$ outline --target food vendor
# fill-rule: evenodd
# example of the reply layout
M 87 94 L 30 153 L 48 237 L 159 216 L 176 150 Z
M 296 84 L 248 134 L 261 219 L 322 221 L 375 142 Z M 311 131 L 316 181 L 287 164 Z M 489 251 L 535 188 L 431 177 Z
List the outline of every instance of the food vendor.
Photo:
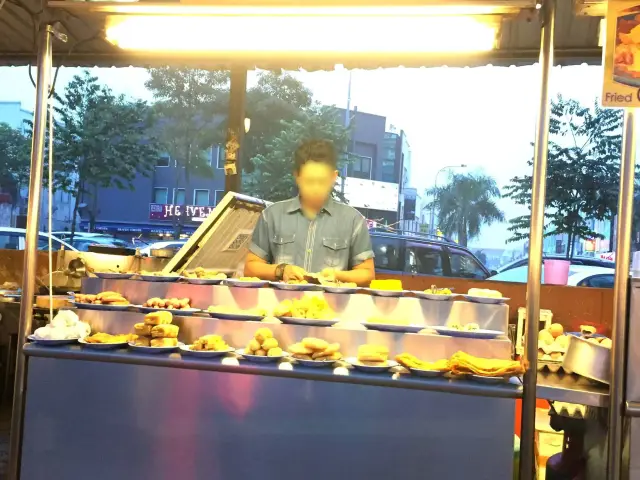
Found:
M 310 140 L 299 146 L 294 155 L 293 164 L 293 173 L 300 195 L 291 199 L 275 203 L 264 210 L 256 225 L 245 264 L 245 275 L 273 281 L 302 281 L 307 273 L 319 274 L 324 280 L 368 286 L 371 280 L 375 278 L 372 244 L 365 218 L 354 208 L 334 200 L 332 194 L 338 175 L 336 150 L 331 142 L 324 140 Z

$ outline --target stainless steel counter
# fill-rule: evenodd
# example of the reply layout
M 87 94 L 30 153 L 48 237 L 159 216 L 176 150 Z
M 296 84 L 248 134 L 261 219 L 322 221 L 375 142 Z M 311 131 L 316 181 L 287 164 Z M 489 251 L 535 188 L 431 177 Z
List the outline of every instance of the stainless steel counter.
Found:
M 479 480 L 511 479 L 513 474 L 513 422 L 519 387 L 507 385 L 492 386 L 467 382 L 350 372 L 346 377 L 322 370 L 244 363 L 233 365 L 217 360 L 183 359 L 178 355 L 142 355 L 125 350 L 108 352 L 88 351 L 77 347 L 50 348 L 27 345 L 28 370 L 21 480 L 50 480 L 53 471 L 56 479 L 135 480 L 150 478 L 273 480 L 323 480 L 327 478 L 400 478 L 407 480 L 473 478 Z
M 559 373 L 547 373 L 539 372 L 537 376 L 537 397 L 546 400 L 573 403 L 597 407 L 608 407 L 609 397 L 609 389 L 607 385 L 595 383 L 583 377 Z

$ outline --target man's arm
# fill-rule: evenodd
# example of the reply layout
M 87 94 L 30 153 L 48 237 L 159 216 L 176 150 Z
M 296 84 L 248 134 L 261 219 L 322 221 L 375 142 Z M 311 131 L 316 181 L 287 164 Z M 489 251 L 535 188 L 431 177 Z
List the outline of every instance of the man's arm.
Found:
M 375 278 L 374 259 L 370 258 L 355 266 L 354 266 L 352 270 L 344 271 L 335 271 L 335 278 L 341 282 L 352 282 L 362 287 L 368 287 L 370 283 Z

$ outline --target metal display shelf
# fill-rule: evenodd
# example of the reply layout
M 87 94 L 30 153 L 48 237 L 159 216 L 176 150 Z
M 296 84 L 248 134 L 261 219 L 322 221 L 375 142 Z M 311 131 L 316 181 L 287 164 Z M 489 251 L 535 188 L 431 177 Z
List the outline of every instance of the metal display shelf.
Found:
M 596 407 L 607 407 L 609 400 L 609 389 L 607 385 L 594 383 L 587 379 L 576 375 L 563 374 L 559 373 L 545 373 L 539 372 L 537 376 L 537 397 L 546 400 L 572 403 Z

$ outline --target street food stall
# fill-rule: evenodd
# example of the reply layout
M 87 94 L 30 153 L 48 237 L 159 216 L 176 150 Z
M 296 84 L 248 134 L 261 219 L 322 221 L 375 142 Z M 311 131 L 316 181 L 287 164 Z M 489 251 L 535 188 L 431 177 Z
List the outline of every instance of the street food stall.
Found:
M 239 152 L 243 131 L 247 68 L 333 69 L 337 63 L 352 68 L 541 64 L 541 73 L 534 159 L 525 353 L 523 364 L 528 367 L 521 385 L 518 380 L 520 362 L 511 362 L 511 344 L 505 337 L 509 308 L 499 296 L 488 304 L 471 298 L 430 298 L 392 283 L 357 292 L 340 290 L 340 286 L 280 288 L 249 279 L 232 279 L 213 264 L 203 280 L 188 261 L 198 253 L 242 248 L 232 243 L 203 248 L 216 237 L 204 235 L 183 247 L 186 254 L 157 272 L 126 271 L 83 281 L 81 294 L 76 296 L 78 316 L 63 315 L 18 351 L 12 427 L 10 479 L 49 479 L 53 470 L 63 478 L 138 478 L 154 476 L 268 478 L 321 477 L 347 471 L 356 476 L 412 478 L 510 478 L 513 473 L 513 423 L 515 399 L 523 398 L 520 479 L 532 478 L 534 470 L 534 430 L 536 397 L 609 408 L 608 479 L 621 478 L 622 408 L 634 154 L 633 109 L 626 109 L 621 182 L 611 360 L 611 391 L 571 378 L 537 374 L 540 286 L 549 109 L 549 75 L 553 64 L 599 63 L 600 4 L 528 0 L 459 2 L 309 1 L 302 6 L 285 2 L 90 2 L 8 0 L 0 14 L 0 65 L 34 64 L 36 49 L 38 69 L 27 234 L 19 341 L 32 334 L 32 305 L 45 133 L 53 63 L 71 66 L 148 66 L 169 64 L 232 70 L 225 169 L 227 191 L 239 191 Z M 110 333 L 80 345 L 52 347 L 47 342 L 64 341 L 85 330 Z M 313 368 L 316 354 L 337 355 L 329 368 Z M 347 30 L 350 36 L 308 35 L 308 31 Z M 225 357 L 198 355 L 199 344 L 205 352 L 228 350 Z M 124 348 L 104 350 L 114 335 Z M 477 338 L 488 329 L 494 338 Z

